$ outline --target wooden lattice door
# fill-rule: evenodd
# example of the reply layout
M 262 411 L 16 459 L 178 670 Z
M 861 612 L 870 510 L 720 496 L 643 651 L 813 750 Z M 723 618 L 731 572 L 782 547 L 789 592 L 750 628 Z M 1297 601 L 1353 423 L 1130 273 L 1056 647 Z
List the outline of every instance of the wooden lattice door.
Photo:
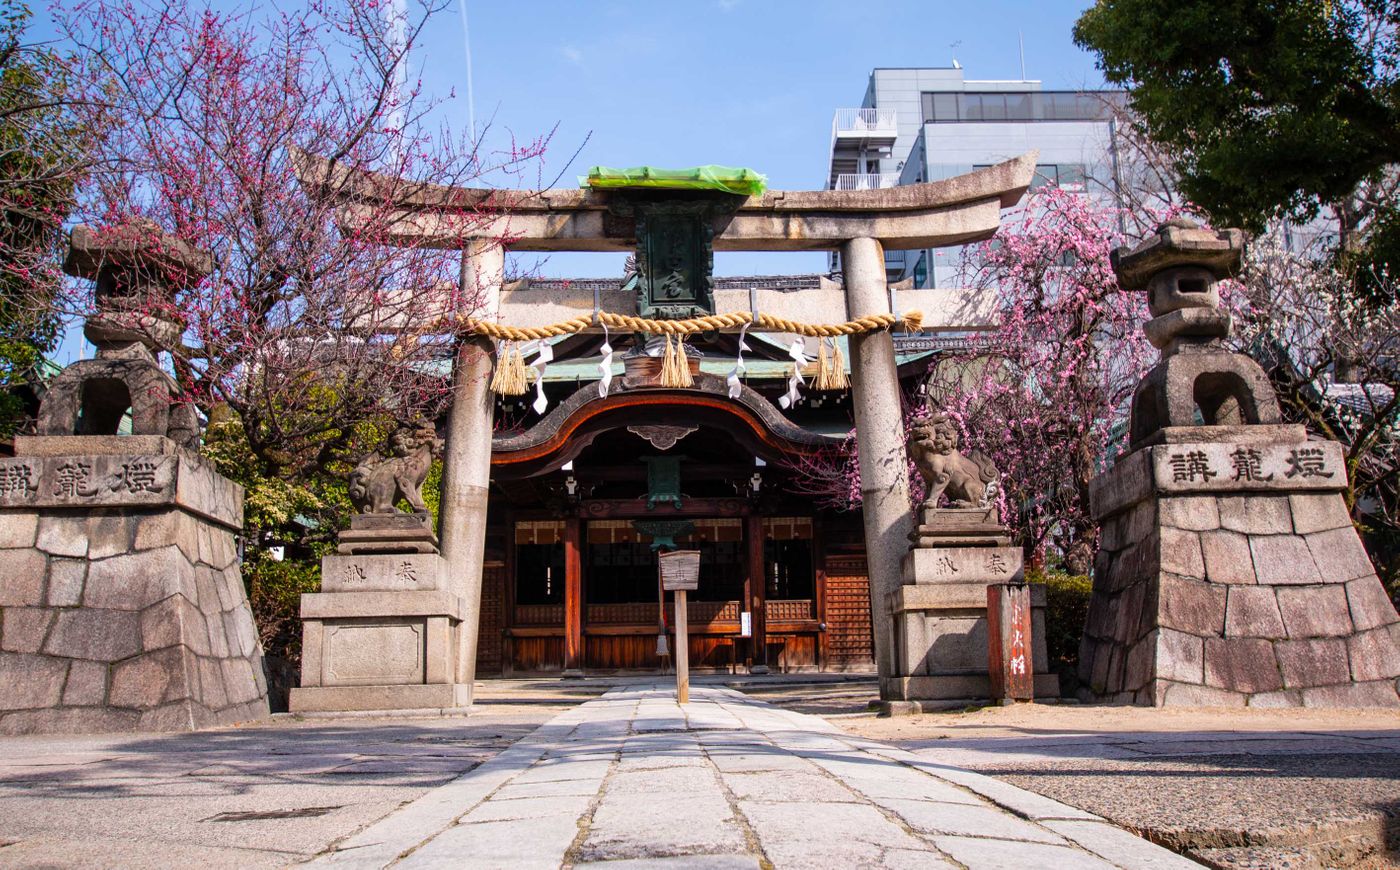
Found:
M 837 671 L 859 671 L 873 668 L 874 662 L 868 573 L 865 559 L 860 557 L 846 558 L 828 557 L 826 572 L 827 669 Z

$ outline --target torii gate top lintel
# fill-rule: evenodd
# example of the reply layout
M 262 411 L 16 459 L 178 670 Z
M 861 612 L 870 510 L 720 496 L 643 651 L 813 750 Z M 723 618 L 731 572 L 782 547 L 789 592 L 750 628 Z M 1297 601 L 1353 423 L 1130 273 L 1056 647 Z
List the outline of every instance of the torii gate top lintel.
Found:
M 741 202 L 733 213 L 715 217 L 714 250 L 784 251 L 835 250 L 851 239 L 872 238 L 889 250 L 941 247 L 988 239 L 998 228 L 1001 209 L 1015 205 L 1029 187 L 1039 152 L 1033 151 L 1013 159 L 945 180 L 864 191 L 769 191 Z M 508 239 L 512 251 L 630 251 L 636 246 L 635 221 L 608 210 L 615 192 L 584 189 L 513 190 L 458 187 L 412 182 L 340 165 L 303 150 L 292 154 L 301 183 L 329 190 L 345 202 L 341 221 L 348 227 L 362 226 L 387 206 L 396 211 L 388 240 L 459 250 L 471 239 Z

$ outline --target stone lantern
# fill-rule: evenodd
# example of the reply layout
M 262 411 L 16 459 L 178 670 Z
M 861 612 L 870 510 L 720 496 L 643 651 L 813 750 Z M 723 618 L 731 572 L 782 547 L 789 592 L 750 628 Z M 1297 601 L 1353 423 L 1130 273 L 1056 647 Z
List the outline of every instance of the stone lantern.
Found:
M 1123 290 L 1147 292 L 1151 317 L 1143 329 L 1162 358 L 1144 377 L 1133 396 L 1128 451 L 1091 483 L 1091 504 L 1102 533 L 1079 667 L 1088 695 L 1113 702 L 1163 706 L 1400 706 L 1400 620 L 1373 569 L 1343 501 L 1347 472 L 1338 443 L 1309 440 L 1303 426 L 1281 424 L 1278 401 L 1263 369 L 1253 360 L 1222 345 L 1230 330 L 1230 315 L 1220 307 L 1217 281 L 1238 269 L 1245 241 L 1240 230 L 1211 231 L 1178 219 L 1135 248 L 1120 248 L 1112 258 Z
M 1200 228 L 1189 220 L 1178 219 L 1162 225 L 1158 233 L 1134 249 L 1121 248 L 1111 255 L 1123 291 L 1146 291 L 1152 318 L 1142 327 L 1151 344 L 1161 352 L 1161 360 L 1142 380 L 1133 397 L 1129 447 L 1137 447 L 1162 437 L 1163 428 L 1277 424 L 1280 418 L 1276 397 L 1264 371 L 1252 358 L 1226 350 L 1221 342 L 1230 334 L 1231 315 L 1221 307 L 1217 281 L 1238 271 L 1244 246 L 1243 232 L 1233 229 L 1218 232 Z
M 223 476 L 196 452 L 200 431 L 194 405 L 182 399 L 177 383 L 158 363 L 154 351 L 179 341 L 180 325 L 162 314 L 177 290 L 198 280 L 210 270 L 210 258 L 145 225 L 99 233 L 75 227 L 65 270 L 96 282 L 96 311 L 86 324 L 86 335 L 97 347 L 96 358 L 74 362 L 51 380 L 41 402 L 37 435 L 16 437 L 16 455 L 0 462 L 0 733 L 107 732 L 193 729 L 266 717 L 269 709 L 262 651 L 241 575 L 237 541 L 243 523 L 243 488 Z M 129 410 L 132 434 L 118 434 L 120 423 Z
M 180 339 L 180 324 L 164 315 L 162 310 L 172 304 L 177 290 L 194 285 L 213 270 L 212 256 L 164 232 L 153 222 L 137 220 L 111 229 L 99 230 L 83 225 L 75 226 L 70 237 L 70 249 L 63 266 L 65 273 L 94 281 L 95 313 L 85 321 L 84 335 L 101 353 L 139 342 L 153 351 L 174 345 Z
M 37 431 L 41 435 L 115 435 L 122 419 L 130 411 L 132 434 L 166 436 L 184 448 L 198 445 L 199 422 L 193 404 L 178 402 L 179 386 L 157 363 L 155 353 L 178 344 L 182 326 L 168 315 L 178 290 L 199 282 L 213 268 L 210 254 L 194 249 L 148 222 L 135 222 L 100 232 L 84 225 L 74 227 L 64 269 L 70 275 L 94 280 L 95 311 L 85 322 L 84 334 L 97 350 L 95 358 L 72 363 L 49 383 L 40 407 Z

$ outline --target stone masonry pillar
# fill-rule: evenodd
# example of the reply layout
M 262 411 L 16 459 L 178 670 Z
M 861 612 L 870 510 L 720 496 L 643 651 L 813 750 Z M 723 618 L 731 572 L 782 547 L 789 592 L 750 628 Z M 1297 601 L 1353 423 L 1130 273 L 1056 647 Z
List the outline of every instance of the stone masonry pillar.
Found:
M 895 675 L 894 635 L 889 599 L 901 584 L 901 562 L 907 550 L 912 528 L 903 414 L 893 341 L 889 331 L 882 330 L 850 336 L 850 364 L 862 498 L 876 660 L 882 679 Z M 842 259 L 848 318 L 891 312 L 882 247 L 876 239 L 857 238 L 843 244 Z
M 486 338 L 464 338 L 454 361 L 452 397 L 443 466 L 440 517 L 441 552 L 445 561 L 449 588 L 461 595 L 463 606 L 457 663 L 457 683 L 472 687 L 475 675 L 478 643 L 494 402 L 489 386 L 492 372 L 492 343 Z M 498 241 L 477 239 L 468 242 L 463 252 L 461 286 L 464 304 L 474 304 L 477 317 L 496 316 L 504 267 L 504 250 Z
M 197 455 L 164 436 L 26 436 L 17 439 L 17 457 L 0 459 L 0 645 L 0 734 L 188 730 L 260 719 L 268 715 L 267 688 L 257 631 L 241 578 L 235 539 L 242 525 L 243 491 Z

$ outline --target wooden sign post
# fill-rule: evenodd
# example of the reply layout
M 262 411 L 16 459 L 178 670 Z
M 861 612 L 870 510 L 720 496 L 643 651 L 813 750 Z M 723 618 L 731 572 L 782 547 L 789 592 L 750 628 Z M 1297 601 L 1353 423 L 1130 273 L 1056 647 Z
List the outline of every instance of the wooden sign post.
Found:
M 678 703 L 687 703 L 689 695 L 688 650 L 687 592 L 698 588 L 700 552 L 696 550 L 678 550 L 658 555 L 658 564 L 664 591 L 675 592 L 675 646 L 674 659 L 676 671 Z
M 992 584 L 987 587 L 988 610 L 989 666 L 992 699 L 1004 702 L 1034 700 L 1031 631 L 1030 587 L 1025 584 Z

